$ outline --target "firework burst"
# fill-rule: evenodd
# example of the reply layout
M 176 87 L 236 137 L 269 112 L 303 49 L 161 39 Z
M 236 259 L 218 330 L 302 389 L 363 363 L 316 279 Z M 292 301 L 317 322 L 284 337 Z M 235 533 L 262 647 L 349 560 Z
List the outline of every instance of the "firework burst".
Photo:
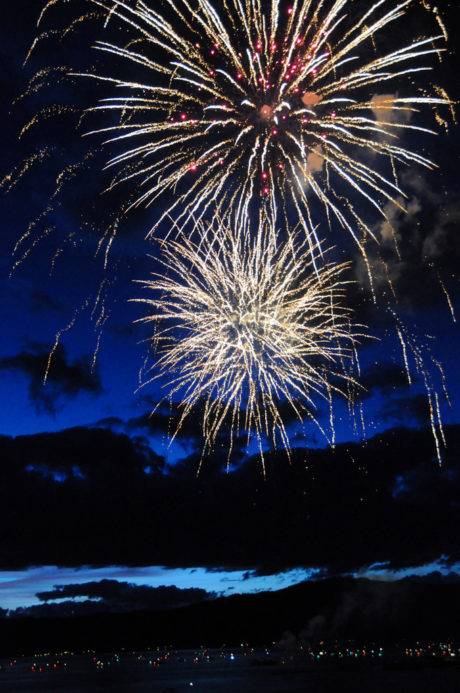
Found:
M 263 461 L 263 441 L 268 440 L 289 450 L 289 438 L 281 410 L 289 410 L 289 418 L 300 422 L 310 419 L 322 430 L 315 413 L 318 398 L 332 406 L 333 395 L 337 393 L 349 399 L 355 384 L 351 374 L 356 355 L 355 347 L 362 334 L 351 322 L 350 313 L 344 306 L 346 264 L 325 264 L 319 272 L 314 270 L 313 259 L 295 234 L 285 243 L 281 242 L 271 226 L 259 229 L 255 239 L 245 232 L 200 227 L 200 243 L 185 237 L 163 243 L 162 272 L 141 283 L 153 296 L 139 300 L 149 308 L 143 321 L 155 324 L 154 337 L 156 378 L 166 378 L 169 395 L 180 400 L 182 409 L 178 432 L 186 418 L 197 407 L 203 411 L 204 452 L 214 446 L 225 424 L 230 430 L 229 460 L 235 438 L 246 432 L 249 440 L 256 437 Z
M 275 218 L 287 208 L 302 225 L 311 249 L 317 247 L 315 207 L 322 204 L 329 220 L 334 219 L 353 236 L 365 257 L 366 240 L 376 236 L 362 214 L 360 198 L 385 216 L 385 202 L 403 207 L 404 196 L 397 179 L 395 164 L 434 168 L 434 163 L 414 149 L 404 147 L 401 135 L 435 132 L 415 122 L 415 116 L 424 106 L 433 109 L 438 122 L 444 122 L 437 108 L 452 105 L 445 93 L 437 87 L 416 86 L 416 77 L 427 75 L 433 67 L 429 58 L 440 59 L 445 49 L 439 43 L 448 37 L 439 13 L 435 13 L 439 31 L 382 54 L 380 46 L 390 42 L 390 32 L 420 0 L 380 0 L 371 4 L 353 0 L 296 0 L 289 5 L 276 0 L 195 0 L 166 0 L 162 5 L 140 0 L 84 0 L 104 13 L 105 37 L 94 46 L 109 58 L 107 74 L 84 74 L 97 81 L 102 92 L 115 87 L 117 94 L 103 99 L 89 111 L 101 111 L 112 117 L 119 114 L 118 122 L 91 132 L 106 135 L 111 145 L 122 149 L 108 161 L 107 168 L 116 171 L 110 189 L 124 183 L 139 189 L 134 205 L 149 205 L 168 193 L 174 197 L 151 231 L 170 215 L 182 226 L 209 213 L 217 215 L 232 206 L 242 218 L 254 207 L 269 209 Z M 123 40 L 109 41 L 111 27 L 123 29 Z M 406 91 L 404 96 L 388 94 L 389 89 Z M 60 1 L 50 0 L 48 10 Z M 422 7 L 433 11 L 425 0 Z
M 81 27 L 96 20 L 98 66 L 88 70 L 87 51 L 78 47 L 85 67 L 47 66 L 35 74 L 21 99 L 70 78 L 79 104 L 45 107 L 21 129 L 21 137 L 30 137 L 39 123 L 58 117 L 72 118 L 98 141 L 78 163 L 67 163 L 58 176 L 49 204 L 21 236 L 15 249 L 14 270 L 28 257 L 38 242 L 55 231 L 47 221 L 66 190 L 73 196 L 75 176 L 99 164 L 102 151 L 112 196 L 106 204 L 95 255 L 103 259 L 104 279 L 96 293 L 93 314 L 98 332 L 95 359 L 107 314 L 106 305 L 107 278 L 117 276 L 108 258 L 124 216 L 134 207 L 155 206 L 152 236 L 163 221 L 172 234 L 163 247 L 164 275 L 145 283 L 153 292 L 148 317 L 159 330 L 152 341 L 160 350 L 157 364 L 173 396 L 182 402 L 182 421 L 202 402 L 205 450 L 215 445 L 228 421 L 232 440 L 244 430 L 259 441 L 261 455 L 265 438 L 290 448 L 282 413 L 287 407 L 300 421 L 310 418 L 321 428 L 314 411 L 316 398 L 325 398 L 331 407 L 330 439 L 333 443 L 332 395 L 341 391 L 352 409 L 355 397 L 354 366 L 359 370 L 355 349 L 360 336 L 343 305 L 345 265 L 324 264 L 318 234 L 324 237 L 323 221 L 343 229 L 355 239 L 364 259 L 372 285 L 374 268 L 368 241 L 380 239 L 374 213 L 382 214 L 391 230 L 392 205 L 404 211 L 405 196 L 398 179 L 399 166 L 436 167 L 419 149 L 419 135 L 435 132 L 419 120 L 421 110 L 430 110 L 438 127 L 448 128 L 441 109 L 447 107 L 455 118 L 452 102 L 440 87 L 428 85 L 427 78 L 434 63 L 441 63 L 447 32 L 437 8 L 424 0 L 295 0 L 290 4 L 268 0 L 49 0 L 39 18 L 41 34 L 33 43 L 27 61 L 45 40 L 77 39 Z M 404 44 L 395 31 L 416 7 L 433 15 L 439 29 Z M 394 317 L 408 375 L 411 358 L 419 376 L 426 373 L 423 354 Z M 0 183 L 7 191 L 50 155 L 49 147 L 27 158 Z M 432 380 L 424 378 L 438 455 L 443 441 L 438 399 Z M 62 29 L 43 27 L 61 4 L 73 15 Z M 97 92 L 83 110 L 82 77 L 94 80 Z M 219 229 L 219 219 L 232 211 L 234 232 Z M 52 256 L 51 270 L 66 245 L 76 243 L 73 231 Z M 75 317 L 56 337 L 49 363 L 63 333 L 72 327 Z M 439 281 L 455 320 L 453 304 L 439 274 Z M 111 152 L 108 162 L 100 138 Z M 374 218 L 369 220 L 366 204 L 371 206 Z M 85 8 L 84 14 L 74 13 L 74 6 Z M 283 240 L 273 229 L 284 228 Z

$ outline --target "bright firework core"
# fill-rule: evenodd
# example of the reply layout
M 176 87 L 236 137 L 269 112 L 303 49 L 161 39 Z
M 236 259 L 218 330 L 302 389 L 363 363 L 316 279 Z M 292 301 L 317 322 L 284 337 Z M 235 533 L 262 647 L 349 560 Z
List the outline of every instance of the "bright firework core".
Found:
M 259 115 L 260 113 L 260 118 L 265 121 L 269 121 L 272 119 L 274 111 L 273 107 L 268 105 L 264 105 L 260 108 Z
M 344 304 L 346 264 L 323 264 L 316 271 L 308 251 L 295 234 L 286 242 L 282 242 L 267 221 L 252 235 L 240 228 L 236 231 L 223 226 L 217 229 L 200 228 L 200 242 L 196 243 L 185 237 L 163 244 L 163 271 L 150 281 L 140 282 L 153 294 L 152 298 L 138 299 L 149 307 L 150 312 L 144 320 L 157 324 L 152 340 L 156 367 L 167 384 L 168 394 L 180 401 L 182 408 L 181 424 L 194 409 L 203 412 L 202 423 L 206 452 L 215 446 L 223 432 L 229 429 L 230 445 L 226 445 L 230 459 L 235 440 L 245 434 L 256 439 L 263 459 L 263 441 L 268 440 L 289 450 L 289 439 L 283 417 L 289 411 L 288 418 L 302 424 L 307 419 L 316 424 L 329 441 L 333 440 L 333 429 L 327 434 L 319 425 L 315 413 L 318 400 L 327 402 L 331 409 L 334 395 L 339 394 L 352 401 L 355 389 L 352 375 L 356 356 L 355 347 L 361 335 Z
M 231 77 L 234 66 L 229 66 L 226 48 L 216 43 L 210 52 L 215 61 L 221 61 L 223 69 L 211 70 L 210 74 L 217 76 L 215 87 L 219 86 L 217 79 L 221 74 L 229 80 L 228 91 L 223 103 L 209 103 L 203 106 L 203 113 L 191 114 L 190 119 L 192 124 L 207 122 L 210 114 L 215 118 L 217 112 L 222 111 L 226 114 L 235 114 L 227 121 L 213 120 L 224 127 L 235 125 L 235 119 L 240 123 L 240 131 L 236 135 L 235 144 L 241 144 L 260 166 L 260 170 L 254 168 L 253 172 L 260 180 L 255 186 L 264 198 L 272 194 L 275 182 L 282 189 L 286 182 L 286 173 L 292 184 L 292 176 L 289 172 L 289 164 L 303 180 L 310 172 L 308 153 L 305 159 L 305 152 L 317 153 L 324 136 L 321 132 L 309 133 L 305 126 L 317 115 L 314 108 L 320 105 L 324 97 L 309 88 L 318 72 L 314 58 L 320 39 L 316 39 L 308 52 L 299 36 L 291 46 L 287 35 L 281 46 L 265 37 L 248 41 L 247 54 L 249 65 L 245 72 L 243 66 L 237 67 L 236 80 Z M 332 104 L 327 111 L 333 120 L 336 116 L 336 108 Z M 304 153 L 304 162 L 298 160 L 299 144 Z M 324 61 L 330 53 L 326 48 L 320 62 Z M 194 172 L 199 172 L 195 160 L 190 168 Z M 190 117 L 184 112 L 181 116 L 182 122 Z M 210 138 L 214 129 L 212 123 L 209 127 Z M 219 142 L 219 134 L 214 141 Z

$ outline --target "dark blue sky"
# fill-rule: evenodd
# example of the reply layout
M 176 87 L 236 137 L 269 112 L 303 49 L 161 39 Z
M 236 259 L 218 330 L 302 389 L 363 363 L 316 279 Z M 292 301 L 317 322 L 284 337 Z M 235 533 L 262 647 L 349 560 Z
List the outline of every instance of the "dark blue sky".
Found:
M 10 277 L 14 262 L 12 251 L 15 242 L 46 205 L 57 172 L 50 160 L 24 177 L 9 194 L 0 196 L 2 234 L 0 238 L 0 435 L 15 437 L 99 424 L 116 433 L 127 433 L 130 437 L 143 436 L 153 451 L 171 464 L 189 458 L 192 466 L 200 445 L 199 435 L 189 432 L 169 448 L 167 431 L 145 427 L 145 417 L 159 398 L 159 384 L 139 389 L 139 372 L 148 353 L 145 330 L 133 324 L 140 309 L 127 301 L 138 291 L 132 280 L 147 277 L 152 265 L 146 254 L 152 250 L 143 238 L 154 212 L 142 212 L 133 217 L 115 244 L 106 286 L 109 316 L 101 334 L 94 328 L 89 309 L 80 311 L 72 328 L 64 333 L 45 390 L 41 386 L 46 360 L 58 332 L 69 324 L 87 297 L 94 294 L 104 277 L 100 262 L 92 259 L 98 238 L 97 230 L 82 226 L 82 206 L 96 227 L 105 203 L 93 193 L 97 179 L 97 167 L 76 177 L 45 223 L 54 227 Z M 460 130 L 454 126 L 448 135 L 442 135 L 432 146 L 441 171 L 434 173 L 407 172 L 408 188 L 415 211 L 408 218 L 395 221 L 403 241 L 403 262 L 395 268 L 400 315 L 421 334 L 445 369 L 451 404 L 441 403 L 445 424 L 460 424 L 460 371 L 458 367 L 460 336 L 439 281 L 440 276 L 460 317 L 458 261 L 460 217 L 458 166 L 460 159 Z M 62 163 L 70 163 L 82 153 L 79 143 L 70 140 L 64 123 L 54 126 L 52 120 L 18 142 L 17 133 L 41 104 L 41 96 L 10 105 L 39 65 L 39 61 L 23 69 L 23 57 L 34 34 L 36 3 L 31 0 L 16 0 L 4 18 L 0 53 L 2 157 L 2 176 L 33 151 L 55 141 Z M 364 286 L 364 301 L 358 310 L 369 318 L 370 330 L 379 340 L 364 347 L 361 353 L 362 372 L 370 387 L 364 402 L 365 440 L 395 427 L 424 428 L 428 423 L 420 396 L 424 391 L 420 380 L 408 389 L 397 374 L 402 372 L 401 348 L 380 306 L 374 307 Z M 336 405 L 337 442 L 361 441 L 362 433 L 355 433 L 344 404 Z M 456 97 L 458 56 L 453 53 L 446 59 L 445 84 Z M 307 437 L 296 437 L 294 447 L 318 447 L 325 443 L 307 426 Z M 50 277 L 50 259 L 64 241 L 65 249 Z M 52 42 L 41 53 L 42 60 L 55 50 Z M 216 579 L 203 580 L 202 584 L 216 590 Z M 459 12 L 451 5 L 449 20 L 455 21 Z M 63 87 L 57 94 L 65 100 L 72 97 Z M 387 369 L 388 377 L 382 384 L 377 375 Z M 94 369 L 91 361 L 100 340 Z M 264 586 L 277 586 L 277 577 Z M 60 485 L 55 471 L 51 481 Z M 145 475 L 153 473 L 147 465 Z

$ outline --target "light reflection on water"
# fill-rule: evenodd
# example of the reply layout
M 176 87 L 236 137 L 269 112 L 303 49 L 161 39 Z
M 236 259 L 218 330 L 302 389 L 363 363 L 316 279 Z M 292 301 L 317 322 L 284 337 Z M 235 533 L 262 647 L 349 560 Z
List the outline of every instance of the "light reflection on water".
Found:
M 378 662 L 353 666 L 319 665 L 303 662 L 287 653 L 259 651 L 250 649 L 244 655 L 230 650 L 211 650 L 172 652 L 156 650 L 144 653 L 96 654 L 74 655 L 70 654 L 48 655 L 0 662 L 0 691 L 67 691 L 71 693 L 83 691 L 154 691 L 160 693 L 183 693 L 187 692 L 216 693 L 333 693 L 436 693 L 459 690 L 460 670 L 458 666 L 443 668 L 431 666 L 398 668 L 385 666 Z

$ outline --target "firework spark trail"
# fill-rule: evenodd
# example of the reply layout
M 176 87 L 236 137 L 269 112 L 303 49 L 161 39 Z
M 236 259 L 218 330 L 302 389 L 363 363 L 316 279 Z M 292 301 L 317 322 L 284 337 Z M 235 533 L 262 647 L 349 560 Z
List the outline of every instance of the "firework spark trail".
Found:
M 390 200 L 399 206 L 404 195 L 393 175 L 395 163 L 435 168 L 435 164 L 417 151 L 403 147 L 400 140 L 405 133 L 431 133 L 435 131 L 408 121 L 424 107 L 453 106 L 447 94 L 434 86 L 432 94 L 412 86 L 414 78 L 431 70 L 430 57 L 440 57 L 445 49 L 438 43 L 448 37 L 445 30 L 384 54 L 375 53 L 375 38 L 382 38 L 420 2 L 416 0 L 381 0 L 371 5 L 344 0 L 297 0 L 288 8 L 281 8 L 279 1 L 242 0 L 209 1 L 165 0 L 162 11 L 154 2 L 121 0 L 85 0 L 104 14 L 105 37 L 94 46 L 108 57 L 109 74 L 83 74 L 97 81 L 102 91 L 114 89 L 122 94 L 105 98 L 88 110 L 132 115 L 131 120 L 91 131 L 108 137 L 107 143 L 123 148 L 107 162 L 107 169 L 120 171 L 112 185 L 137 184 L 139 192 L 134 205 L 150 205 L 165 194 L 177 193 L 151 230 L 172 216 L 182 226 L 209 213 L 217 215 L 235 204 L 243 217 L 257 201 L 277 215 L 280 203 L 295 210 L 312 250 L 318 245 L 313 211 L 318 202 L 352 235 L 365 257 L 367 239 L 376 238 L 354 201 L 360 197 L 385 216 L 384 204 Z M 407 86 L 413 94 L 380 100 L 378 119 L 375 112 L 375 92 L 393 81 L 395 91 Z M 108 26 L 123 28 L 130 40 L 122 45 L 109 41 Z M 139 72 L 137 81 L 117 76 L 117 67 L 123 62 Z M 422 5 L 440 21 L 439 12 L 424 1 Z M 381 172 L 384 159 L 392 166 L 388 176 Z M 340 191 L 349 188 L 344 200 Z M 50 0 L 49 9 L 58 3 Z
M 438 280 L 443 293 L 444 294 L 451 314 L 453 322 L 455 323 L 457 322 L 455 310 L 453 302 L 451 297 L 441 277 L 440 273 L 438 273 Z
M 51 225 L 43 229 L 42 224 L 47 221 L 61 204 L 60 195 L 64 188 L 69 188 L 77 176 L 89 165 L 89 161 L 93 158 L 94 152 L 90 151 L 77 163 L 67 164 L 56 176 L 54 190 L 48 201 L 46 206 L 28 225 L 26 229 L 17 240 L 13 249 L 13 263 L 11 271 L 12 276 L 30 255 L 36 246 L 45 239 L 51 232 L 56 230 L 55 226 Z M 48 150 L 45 149 L 29 158 L 21 167 L 20 171 L 15 173 L 16 177 L 26 175 L 35 163 L 40 163 L 48 154 Z M 59 248 L 50 260 L 51 273 L 54 269 L 56 258 L 62 253 Z M 0 184 L 0 189 L 5 180 L 9 180 L 10 184 L 9 191 L 16 183 L 16 178 L 12 178 L 11 173 Z M 67 235 L 65 243 L 76 234 L 72 233 Z
M 446 442 L 437 386 L 432 370 L 430 366 L 434 366 L 441 381 L 441 388 L 444 392 L 446 402 L 450 405 L 449 395 L 447 390 L 444 371 L 442 366 L 433 356 L 430 349 L 405 325 L 392 309 L 388 309 L 396 322 L 396 330 L 401 347 L 409 386 L 413 384 L 415 380 L 420 379 L 425 392 L 429 415 L 429 424 L 433 435 L 438 463 L 442 465 L 443 455 L 443 450 L 446 446 Z M 411 371 L 415 371 L 416 378 Z
M 63 65 L 59 66 L 45 67 L 34 74 L 25 90 L 13 100 L 12 104 L 15 105 L 24 99 L 46 88 L 50 88 L 52 86 L 56 86 L 57 83 L 63 80 L 68 73 L 68 67 Z
M 0 190 L 5 190 L 6 193 L 10 193 L 21 180 L 25 176 L 33 170 L 35 166 L 39 165 L 51 155 L 51 149 L 46 147 L 29 156 L 19 164 L 15 166 L 13 170 L 7 173 L 0 182 Z
M 349 265 L 325 264 L 315 272 L 309 252 L 294 233 L 286 244 L 281 241 L 268 221 L 253 237 L 249 230 L 223 225 L 210 231 L 198 224 L 201 242 L 197 243 L 186 236 L 162 243 L 162 272 L 154 274 L 152 280 L 140 282 L 153 296 L 135 300 L 146 304 L 148 312 L 143 321 L 155 324 L 156 373 L 153 378 L 166 378 L 169 395 L 181 399 L 181 412 L 176 435 L 191 411 L 200 406 L 203 411 L 204 453 L 214 447 L 225 423 L 229 423 L 229 459 L 236 439 L 245 431 L 249 440 L 256 438 L 263 463 L 263 441 L 267 439 L 276 446 L 280 443 L 289 452 L 289 436 L 280 410 L 284 404 L 301 424 L 306 418 L 315 423 L 326 436 L 314 412 L 318 396 L 332 406 L 333 395 L 339 394 L 347 398 L 347 386 L 357 385 L 342 363 L 353 362 L 356 344 L 364 335 L 361 327 L 352 325 L 350 312 L 343 305 L 347 281 L 343 277 Z
M 91 366 L 91 373 L 95 372 L 105 325 L 110 317 L 110 312 L 107 308 L 107 294 L 111 283 L 110 279 L 105 278 L 100 284 L 93 299 L 89 297 L 85 298 L 80 306 L 76 308 L 69 322 L 63 327 L 58 330 L 55 335 L 54 342 L 49 352 L 46 366 L 43 378 L 43 387 L 47 384 L 55 355 L 62 341 L 63 336 L 74 328 L 77 321 L 85 311 L 89 311 L 91 320 L 95 326 L 96 334 L 96 340 L 92 355 Z
M 82 306 L 77 309 L 69 323 L 64 327 L 59 330 L 56 334 L 54 343 L 49 353 L 46 367 L 43 379 L 43 385 L 45 386 L 47 383 L 54 356 L 61 342 L 62 336 L 67 332 L 73 328 L 81 312 L 88 307 L 88 300 L 85 300 Z
M 76 112 L 76 109 L 68 107 L 68 108 L 58 105 L 48 106 L 44 108 L 38 113 L 33 116 L 23 127 L 19 133 L 18 138 L 20 139 L 38 124 L 46 120 L 53 119 L 59 116 L 61 116 L 67 113 L 72 113 Z

